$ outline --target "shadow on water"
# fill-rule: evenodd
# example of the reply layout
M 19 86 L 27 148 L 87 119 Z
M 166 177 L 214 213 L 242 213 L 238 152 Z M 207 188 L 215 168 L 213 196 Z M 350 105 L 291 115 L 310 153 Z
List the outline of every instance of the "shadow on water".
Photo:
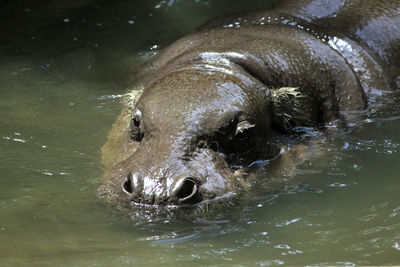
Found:
M 361 116 L 360 123 L 350 125 L 344 134 L 328 136 L 325 140 L 328 151 L 323 157 L 299 166 L 293 183 L 279 184 L 271 191 L 271 179 L 256 180 L 251 193 L 238 197 L 229 205 L 198 208 L 191 212 L 154 212 L 148 209 L 126 212 L 106 206 L 95 198 L 96 187 L 102 172 L 99 149 L 105 141 L 112 124 L 121 109 L 120 99 L 129 84 L 136 64 L 213 17 L 228 12 L 267 7 L 272 2 L 259 0 L 250 2 L 221 0 L 105 1 L 86 0 L 76 1 L 19 1 L 3 0 L 0 6 L 0 266 L 88 266 L 161 265 L 187 266 L 194 263 L 200 265 L 247 265 L 251 266 L 323 264 L 347 265 L 358 264 L 397 264 L 400 251 L 400 201 L 398 195 L 399 182 L 400 112 L 397 93 L 383 108 Z M 273 162 L 260 162 L 255 170 L 260 176 L 273 170 Z

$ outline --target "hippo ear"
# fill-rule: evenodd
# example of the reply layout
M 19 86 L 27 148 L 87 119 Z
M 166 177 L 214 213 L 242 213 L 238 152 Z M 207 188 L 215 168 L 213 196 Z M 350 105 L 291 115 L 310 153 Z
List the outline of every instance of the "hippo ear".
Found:
M 305 97 L 301 92 L 298 87 L 282 87 L 282 88 L 271 90 L 273 118 L 274 123 L 278 124 L 284 131 L 288 131 L 295 126 L 296 121 L 301 118 L 301 112 L 302 102 Z

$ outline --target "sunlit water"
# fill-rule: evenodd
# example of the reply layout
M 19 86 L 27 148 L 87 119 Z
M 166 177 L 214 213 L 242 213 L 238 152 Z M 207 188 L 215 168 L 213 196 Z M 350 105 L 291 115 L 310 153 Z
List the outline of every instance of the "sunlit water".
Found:
M 189 32 L 204 21 L 224 12 L 266 7 L 267 1 L 254 1 L 250 4 L 238 1 L 85 1 L 67 1 L 49 2 L 45 5 L 29 1 L 2 1 L 0 8 L 0 266 L 121 266 L 128 265 L 151 266 L 186 266 L 190 265 L 221 266 L 241 265 L 248 266 L 334 264 L 345 265 L 400 264 L 400 118 L 400 102 L 393 95 L 394 103 L 388 103 L 378 114 L 364 118 L 360 125 L 352 127 L 348 134 L 327 140 L 330 153 L 306 166 L 286 188 L 268 194 L 262 180 L 256 183 L 252 193 L 234 206 L 218 214 L 178 220 L 131 219 L 126 213 L 106 206 L 95 197 L 96 186 L 102 173 L 99 149 L 105 141 L 108 132 L 121 107 L 120 98 L 129 83 L 136 64 L 177 38 Z

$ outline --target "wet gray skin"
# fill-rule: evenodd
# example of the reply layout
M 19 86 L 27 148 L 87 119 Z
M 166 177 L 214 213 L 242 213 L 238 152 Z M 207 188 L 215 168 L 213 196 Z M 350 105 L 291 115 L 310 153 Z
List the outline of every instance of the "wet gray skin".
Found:
M 154 205 L 178 205 L 193 204 L 239 193 L 248 189 L 248 183 L 240 170 L 256 160 L 276 157 L 283 146 L 278 137 L 294 126 L 315 126 L 338 119 L 346 120 L 346 112 L 365 110 L 379 100 L 380 96 L 399 87 L 400 43 L 400 1 L 348 0 L 331 1 L 319 0 L 279 1 L 274 9 L 241 14 L 228 15 L 208 22 L 193 33 L 177 41 L 146 62 L 137 75 L 137 83 L 131 91 L 142 95 L 137 101 L 130 101 L 119 117 L 102 151 L 103 161 L 107 169 L 99 189 L 101 197 L 120 204 L 139 203 Z M 292 116 L 284 118 L 277 111 L 275 93 L 279 87 L 298 87 L 303 97 L 296 111 L 292 106 L 280 107 Z

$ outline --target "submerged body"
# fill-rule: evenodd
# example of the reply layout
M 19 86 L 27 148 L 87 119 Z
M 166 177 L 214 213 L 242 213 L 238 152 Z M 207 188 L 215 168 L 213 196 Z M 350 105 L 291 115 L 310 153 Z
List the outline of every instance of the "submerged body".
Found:
M 248 184 L 242 170 L 256 160 L 278 157 L 284 145 L 279 137 L 295 126 L 319 126 L 337 119 L 346 120 L 346 112 L 364 110 L 384 93 L 397 89 L 400 85 L 400 2 L 393 0 L 378 2 L 371 0 L 345 0 L 335 1 L 313 0 L 289 0 L 279 2 L 273 9 L 242 14 L 229 15 L 210 21 L 191 34 L 177 41 L 146 62 L 137 76 L 137 83 L 131 92 L 132 98 L 119 117 L 102 152 L 103 161 L 108 169 L 104 176 L 99 190 L 102 197 L 117 203 L 137 203 L 167 205 L 193 204 L 247 190 Z

